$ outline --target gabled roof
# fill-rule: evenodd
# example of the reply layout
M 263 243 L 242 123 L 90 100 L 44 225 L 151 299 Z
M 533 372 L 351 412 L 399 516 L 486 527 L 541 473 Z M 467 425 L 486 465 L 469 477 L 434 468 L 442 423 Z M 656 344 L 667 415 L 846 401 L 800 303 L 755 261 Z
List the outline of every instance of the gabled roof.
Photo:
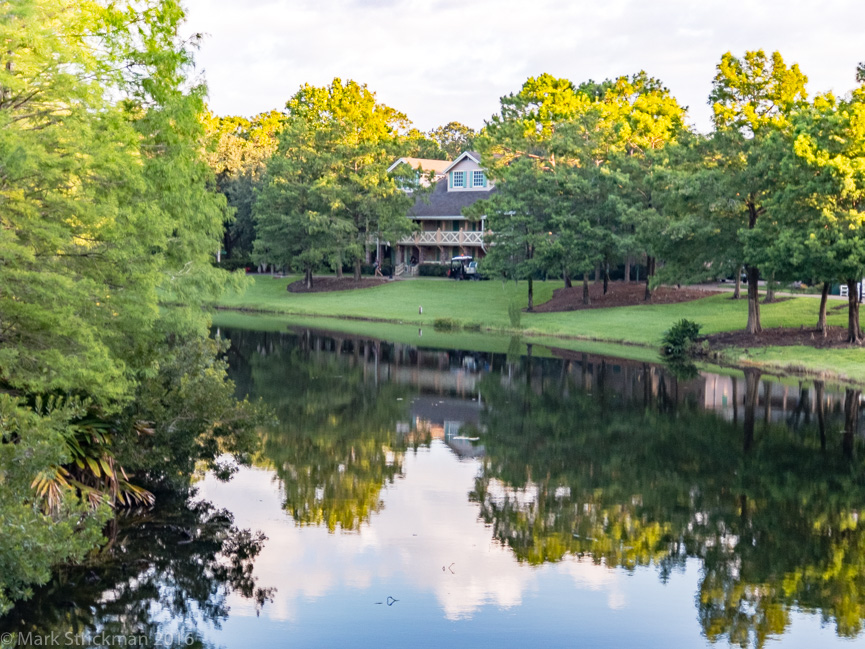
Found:
M 443 174 L 448 167 L 452 164 L 450 161 L 444 160 L 428 159 L 409 157 L 402 157 L 395 161 L 387 170 L 389 172 L 396 168 L 401 163 L 409 164 L 412 168 L 417 169 L 421 168 L 425 171 L 433 171 L 437 174 Z
M 465 151 L 453 161 L 448 164 L 448 166 L 440 173 L 447 173 L 450 169 L 461 161 L 466 158 L 473 160 L 476 164 L 480 164 L 481 158 L 480 154 L 476 152 L 472 151 Z
M 419 198 L 409 212 L 409 216 L 421 218 L 442 217 L 453 217 L 462 215 L 462 209 L 482 199 L 490 198 L 495 189 L 474 191 L 470 190 L 448 191 L 448 183 L 444 180 L 439 180 L 435 185 L 432 192 L 423 197 Z

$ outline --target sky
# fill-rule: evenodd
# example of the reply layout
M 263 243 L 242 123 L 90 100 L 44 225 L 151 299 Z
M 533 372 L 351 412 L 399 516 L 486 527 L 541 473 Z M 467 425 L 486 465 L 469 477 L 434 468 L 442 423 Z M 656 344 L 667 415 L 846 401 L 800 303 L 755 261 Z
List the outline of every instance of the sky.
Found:
M 865 0 L 243 0 L 185 0 L 188 16 L 187 30 L 204 34 L 195 64 L 208 83 L 211 110 L 220 115 L 248 115 L 279 108 L 305 83 L 323 87 L 337 77 L 367 84 L 380 101 L 406 114 L 417 128 L 426 131 L 455 120 L 478 130 L 499 108 L 500 97 L 518 91 L 526 79 L 546 72 L 578 83 L 632 74 L 642 70 L 661 80 L 689 111 L 689 119 L 700 131 L 709 131 L 711 110 L 707 103 L 715 67 L 725 51 L 741 56 L 746 50 L 780 51 L 788 65 L 796 62 L 808 77 L 810 93 L 832 91 L 843 96 L 855 86 L 855 66 L 865 58 Z

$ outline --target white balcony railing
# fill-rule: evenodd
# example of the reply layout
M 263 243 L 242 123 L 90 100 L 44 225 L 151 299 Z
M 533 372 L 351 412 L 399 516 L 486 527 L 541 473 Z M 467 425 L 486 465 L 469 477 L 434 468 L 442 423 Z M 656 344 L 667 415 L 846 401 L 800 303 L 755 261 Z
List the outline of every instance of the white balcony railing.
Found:
M 438 230 L 434 232 L 427 231 L 416 233 L 409 237 L 404 238 L 399 241 L 399 245 L 418 245 L 441 246 L 450 246 L 454 245 L 463 246 L 482 246 L 484 233 L 479 231 L 444 231 Z

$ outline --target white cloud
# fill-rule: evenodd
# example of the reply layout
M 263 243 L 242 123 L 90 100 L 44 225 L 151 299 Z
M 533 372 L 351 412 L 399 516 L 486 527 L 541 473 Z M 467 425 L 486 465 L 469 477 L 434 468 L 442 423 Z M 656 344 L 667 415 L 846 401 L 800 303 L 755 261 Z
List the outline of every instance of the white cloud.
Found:
M 498 97 L 518 90 L 527 77 L 545 72 L 579 81 L 628 74 L 643 69 L 662 80 L 684 104 L 690 105 L 692 118 L 702 129 L 709 125 L 709 110 L 706 103 L 714 68 L 722 53 L 761 48 L 780 51 L 788 62 L 798 62 L 811 79 L 812 91 L 834 90 L 842 94 L 852 88 L 855 64 L 865 58 L 860 28 L 865 20 L 865 4 L 859 0 L 642 0 L 533 0 L 428 0 L 248 0 L 188 0 L 189 30 L 208 33 L 197 60 L 208 78 L 212 107 L 218 114 L 250 114 L 281 107 L 303 82 L 322 86 L 337 77 L 365 82 L 385 103 L 406 113 L 419 128 L 428 129 L 455 119 L 477 128 L 498 108 Z

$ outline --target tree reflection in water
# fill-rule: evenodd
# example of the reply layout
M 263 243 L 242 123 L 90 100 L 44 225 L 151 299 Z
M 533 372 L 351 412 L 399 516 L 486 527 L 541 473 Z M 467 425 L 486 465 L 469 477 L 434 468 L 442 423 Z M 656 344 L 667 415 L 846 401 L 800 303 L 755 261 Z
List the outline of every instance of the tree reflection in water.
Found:
M 238 385 L 246 386 L 252 396 L 262 398 L 276 413 L 278 422 L 263 433 L 261 456 L 257 464 L 274 470 L 281 482 L 287 511 L 299 525 L 324 525 L 329 530 L 357 531 L 381 506 L 381 489 L 402 474 L 402 460 L 408 440 L 396 433 L 396 422 L 405 419 L 407 388 L 383 379 L 379 364 L 383 352 L 381 343 L 352 340 L 329 339 L 303 332 L 286 345 L 282 336 L 232 331 L 233 348 L 244 357 L 231 364 L 249 378 L 238 377 Z
M 606 362 L 599 362 L 591 374 L 582 367 L 580 387 L 568 371 L 541 384 L 525 362 L 523 374 L 508 382 L 492 374 L 482 382 L 484 469 L 470 498 L 480 503 L 482 519 L 492 526 L 496 537 L 511 548 L 519 560 L 534 564 L 559 560 L 567 555 L 590 556 L 595 563 L 632 570 L 637 566 L 656 565 L 663 580 L 693 556 L 704 564 L 697 601 L 699 621 L 712 642 L 726 637 L 733 645 L 762 647 L 771 635 L 785 632 L 794 608 L 818 613 L 845 638 L 860 635 L 865 614 L 865 528 L 859 518 L 865 494 L 862 464 L 855 459 L 860 391 L 848 390 L 844 399 L 844 434 L 826 420 L 823 384 L 817 385 L 816 422 L 794 411 L 785 423 L 772 422 L 767 387 L 760 406 L 761 377 L 757 371 L 746 370 L 742 423 L 734 397 L 732 422 L 679 398 L 680 381 L 646 365 L 633 379 L 645 389 L 613 392 L 608 387 Z
M 54 633 L 65 642 L 69 638 L 94 639 L 93 647 L 106 644 L 105 639 L 135 639 L 138 645 L 172 647 L 204 647 L 203 632 L 205 625 L 219 626 L 228 616 L 227 597 L 234 595 L 250 600 L 258 610 L 272 597 L 273 589 L 259 586 L 253 574 L 253 564 L 265 541 L 265 536 L 233 526 L 233 515 L 204 501 L 193 502 L 175 501 L 167 495 L 160 497 L 157 509 L 116 519 L 108 545 L 82 565 L 61 569 L 50 583 L 36 591 L 32 599 L 17 606 L 0 623 L 3 632 L 32 634 L 34 646 L 39 646 L 41 639 Z M 18 648 L 29 645 L 15 642 Z
M 539 564 L 578 555 L 625 571 L 654 565 L 663 581 L 696 557 L 703 567 L 696 599 L 697 617 L 708 640 L 762 648 L 770 637 L 786 632 L 795 609 L 817 613 L 844 637 L 860 636 L 865 615 L 865 535 L 858 516 L 865 498 L 862 462 L 858 458 L 860 391 L 850 390 L 840 399 L 816 381 L 812 390 L 801 384 L 788 409 L 756 370 L 746 370 L 744 380 L 663 369 L 655 366 L 560 352 L 566 360 L 518 355 L 523 343 L 514 338 L 506 354 L 488 357 L 478 391 L 484 405 L 478 432 L 485 456 L 470 499 L 478 503 L 481 518 L 522 563 Z M 390 370 L 400 365 L 398 346 L 305 333 L 297 335 L 231 332 L 237 356 L 232 361 L 235 382 L 276 409 L 281 425 L 267 432 L 260 462 L 275 469 L 284 489 L 285 506 L 299 525 L 324 525 L 330 530 L 359 530 L 381 506 L 381 489 L 401 476 L 403 453 L 419 440 L 396 434 L 398 422 L 405 421 L 410 385 L 389 380 Z M 732 398 L 711 407 L 708 381 L 728 380 Z M 455 368 L 441 367 L 443 378 Z

